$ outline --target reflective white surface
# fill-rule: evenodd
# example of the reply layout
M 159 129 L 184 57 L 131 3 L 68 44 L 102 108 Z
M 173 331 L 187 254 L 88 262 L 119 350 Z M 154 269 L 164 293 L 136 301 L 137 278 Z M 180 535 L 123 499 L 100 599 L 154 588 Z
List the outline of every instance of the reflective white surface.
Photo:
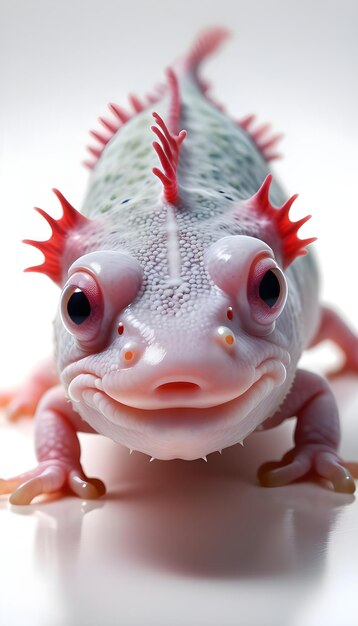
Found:
M 0 623 L 6 625 L 113 625 L 227 625 L 242 624 L 282 626 L 353 626 L 358 620 L 357 586 L 358 582 L 358 504 L 355 497 L 332 493 L 325 485 L 302 483 L 275 489 L 263 489 L 257 485 L 255 475 L 258 465 L 269 458 L 278 457 L 291 443 L 291 424 L 269 432 L 254 434 L 244 444 L 207 457 L 208 461 L 148 462 L 149 458 L 136 452 L 131 455 L 120 446 L 98 436 L 82 436 L 84 465 L 89 474 L 106 479 L 108 495 L 96 502 L 83 502 L 73 497 L 34 504 L 28 507 L 10 507 L 5 496 L 0 498 L 0 522 L 1 588 Z M 16 427 L 2 425 L 0 431 L 0 454 L 2 473 L 22 470 L 33 462 L 29 422 Z M 357 378 L 342 378 L 333 383 L 341 405 L 344 430 L 342 455 L 357 458 L 358 424 L 356 417 L 358 406 Z
M 0 146 L 1 196 L 0 258 L 2 294 L 0 311 L 1 387 L 17 383 L 40 357 L 47 356 L 51 343 L 51 323 L 58 300 L 58 289 L 41 276 L 22 275 L 22 268 L 40 261 L 40 255 L 20 244 L 21 238 L 47 238 L 47 227 L 30 208 L 35 204 L 58 216 L 58 207 L 49 189 L 56 186 L 79 208 L 88 177 L 81 165 L 90 127 L 96 127 L 96 116 L 104 114 L 108 100 L 123 104 L 128 91 L 143 93 L 164 77 L 163 68 L 187 48 L 196 33 L 209 24 L 229 25 L 235 37 L 204 69 L 204 75 L 213 81 L 214 92 L 236 118 L 256 111 L 261 122 L 272 121 L 274 129 L 286 133 L 282 148 L 285 158 L 273 167 L 289 193 L 301 192 L 292 216 L 315 215 L 303 233 L 320 237 L 316 247 L 322 265 L 323 298 L 338 305 L 356 328 L 357 167 L 357 4 L 355 0 L 271 1 L 226 0 L 203 2 L 154 0 L 53 2 L 48 0 L 19 0 L 0 4 L 1 140 Z M 358 623 L 358 506 L 355 497 L 338 495 L 319 485 L 302 483 L 274 490 L 265 490 L 256 485 L 255 473 L 260 463 L 282 454 L 291 444 L 291 424 L 249 437 L 244 448 L 238 446 L 199 462 L 149 462 L 145 456 L 129 453 L 111 441 L 83 436 L 85 470 L 106 480 L 108 495 L 98 503 L 83 503 L 74 497 L 23 508 L 10 507 L 6 497 L 0 497 L 0 625 L 9 626 L 145 625 L 352 626 Z M 30 423 L 13 426 L 0 424 L 0 477 L 29 468 L 34 461 Z M 358 460 L 358 377 L 334 381 L 341 409 L 343 434 L 342 455 Z M 319 352 L 311 364 L 321 371 L 334 358 L 329 350 Z

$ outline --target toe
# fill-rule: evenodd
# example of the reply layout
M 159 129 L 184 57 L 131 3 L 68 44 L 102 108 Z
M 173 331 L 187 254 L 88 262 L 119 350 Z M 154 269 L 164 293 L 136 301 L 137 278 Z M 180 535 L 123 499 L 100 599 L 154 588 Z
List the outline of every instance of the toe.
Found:
M 355 483 L 353 478 L 348 469 L 343 465 L 341 463 L 335 455 L 329 452 L 322 452 L 315 458 L 315 468 L 319 476 L 327 479 L 332 483 L 334 490 L 338 492 L 351 494 L 355 492 Z
M 82 475 L 76 470 L 73 470 L 70 474 L 68 480 L 69 485 L 73 492 L 81 498 L 86 499 L 96 499 L 105 493 L 105 488 L 103 483 L 98 479 L 89 479 Z
M 304 456 L 299 456 L 287 464 L 280 463 L 276 464 L 276 467 L 269 468 L 270 464 L 265 464 L 259 471 L 259 480 L 261 485 L 265 487 L 276 487 L 291 483 L 307 474 L 310 468 L 310 463 L 308 457 Z

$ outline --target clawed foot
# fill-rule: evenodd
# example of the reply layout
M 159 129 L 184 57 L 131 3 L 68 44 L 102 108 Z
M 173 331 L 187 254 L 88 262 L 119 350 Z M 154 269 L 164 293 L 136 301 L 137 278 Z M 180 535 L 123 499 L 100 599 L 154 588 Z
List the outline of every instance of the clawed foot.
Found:
M 259 469 L 258 476 L 261 485 L 265 487 L 273 487 L 285 485 L 293 482 L 305 476 L 311 472 L 317 476 L 325 479 L 331 482 L 335 492 L 352 494 L 355 490 L 355 483 L 351 474 L 333 450 L 319 448 L 313 445 L 299 448 L 294 448 L 284 455 L 281 461 L 264 463 Z
M 99 479 L 93 478 L 89 478 L 84 474 L 80 465 L 76 467 L 70 466 L 63 461 L 55 460 L 41 461 L 38 466 L 34 469 L 12 478 L 6 480 L 0 479 L 0 494 L 12 493 L 10 500 L 11 504 L 20 505 L 25 505 L 30 504 L 33 499 L 38 496 L 60 491 L 68 488 L 75 494 L 83 499 L 95 499 L 101 496 L 105 493 L 105 486 Z

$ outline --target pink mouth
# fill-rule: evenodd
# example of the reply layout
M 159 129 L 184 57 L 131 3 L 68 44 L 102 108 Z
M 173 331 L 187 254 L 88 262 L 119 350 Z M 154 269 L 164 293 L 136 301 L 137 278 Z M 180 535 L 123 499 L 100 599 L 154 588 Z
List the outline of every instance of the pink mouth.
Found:
M 68 393 L 71 400 L 76 403 L 80 403 L 84 391 L 92 389 L 101 392 L 120 406 L 130 411 L 143 411 L 148 415 L 167 410 L 173 411 L 189 409 L 192 414 L 197 410 L 207 410 L 224 405 L 241 397 L 248 391 L 264 376 L 270 376 L 275 382 L 277 386 L 285 381 L 286 371 L 281 359 L 272 356 L 263 361 L 247 375 L 236 385 L 232 385 L 226 388 L 214 387 L 206 380 L 191 376 L 185 379 L 173 376 L 159 379 L 154 382 L 144 382 L 138 381 L 137 387 L 138 391 L 132 389 L 128 392 L 126 386 L 118 387 L 113 384 L 113 380 L 108 381 L 107 373 L 103 378 L 97 377 L 91 373 L 79 373 L 72 378 L 68 388 Z M 143 385 L 148 389 L 148 393 L 143 393 Z
M 196 383 L 189 382 L 183 381 L 178 381 L 174 382 L 170 382 L 166 383 L 160 385 L 156 388 L 155 393 L 163 394 L 182 393 L 194 393 L 200 390 L 200 386 Z
M 120 402 L 109 395 L 102 389 L 101 380 L 90 374 L 83 374 L 74 378 L 69 387 L 69 395 L 80 415 L 97 431 L 130 448 L 138 450 L 158 459 L 182 458 L 190 461 L 234 444 L 243 439 L 263 421 L 267 407 L 263 401 L 275 387 L 281 386 L 285 379 L 285 369 L 280 362 L 274 359 L 268 359 L 256 369 L 257 376 L 249 388 L 240 395 L 227 401 L 206 407 L 189 406 L 181 407 L 179 403 L 175 406 L 167 407 L 152 409 L 141 409 Z M 172 393 L 179 398 L 181 394 L 194 399 L 201 391 L 197 384 L 186 381 L 178 381 L 160 384 L 156 393 L 163 400 Z M 255 411 L 260 403 L 264 406 Z

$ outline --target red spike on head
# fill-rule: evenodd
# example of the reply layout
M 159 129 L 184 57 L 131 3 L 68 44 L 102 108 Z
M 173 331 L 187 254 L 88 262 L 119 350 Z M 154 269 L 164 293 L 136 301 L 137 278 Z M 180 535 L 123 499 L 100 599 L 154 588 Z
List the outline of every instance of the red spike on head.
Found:
M 275 224 L 278 236 L 281 242 L 281 251 L 284 269 L 293 262 L 297 257 L 307 254 L 306 246 L 315 241 L 316 237 L 304 239 L 300 239 L 297 234 L 300 227 L 312 216 L 308 216 L 295 222 L 291 221 L 289 217 L 289 211 L 293 203 L 298 196 L 295 194 L 284 203 L 281 207 L 277 208 L 273 207 L 269 198 L 270 187 L 272 182 L 272 176 L 270 173 L 265 179 L 258 191 L 250 198 L 246 202 L 247 206 L 261 215 L 266 217 Z
M 44 254 L 45 259 L 43 264 L 27 268 L 26 272 L 32 271 L 46 274 L 57 284 L 61 286 L 63 271 L 62 263 L 66 240 L 73 231 L 77 231 L 91 221 L 76 210 L 57 189 L 52 189 L 59 200 L 63 210 L 63 214 L 61 218 L 56 220 L 41 209 L 35 208 L 46 220 L 52 229 L 52 236 L 46 241 L 24 240 L 24 243 L 34 246 Z
M 153 142 L 153 146 L 159 158 L 163 171 L 157 168 L 153 168 L 153 172 L 162 182 L 164 190 L 164 197 L 167 202 L 174 204 L 178 198 L 177 168 L 178 164 L 181 146 L 186 136 L 186 130 L 181 130 L 178 136 L 171 134 L 162 118 L 154 111 L 153 116 L 158 126 L 151 126 L 152 131 L 156 134 L 160 142 Z
M 174 71 L 169 67 L 166 72 L 167 76 L 169 90 L 170 100 L 170 107 L 168 117 L 168 126 L 169 130 L 173 133 L 178 134 L 179 130 L 179 125 L 181 105 L 180 98 L 178 81 Z
M 153 168 L 153 173 L 161 180 L 164 190 L 164 197 L 167 202 L 174 204 L 178 198 L 178 193 L 177 170 L 181 146 L 186 136 L 186 131 L 182 130 L 178 133 L 181 106 L 178 82 L 175 74 L 172 69 L 167 69 L 167 75 L 170 98 L 168 120 L 168 126 L 156 112 L 152 113 L 157 125 L 150 127 L 158 138 L 160 143 L 153 141 L 153 146 L 159 158 L 163 171 L 157 168 Z

